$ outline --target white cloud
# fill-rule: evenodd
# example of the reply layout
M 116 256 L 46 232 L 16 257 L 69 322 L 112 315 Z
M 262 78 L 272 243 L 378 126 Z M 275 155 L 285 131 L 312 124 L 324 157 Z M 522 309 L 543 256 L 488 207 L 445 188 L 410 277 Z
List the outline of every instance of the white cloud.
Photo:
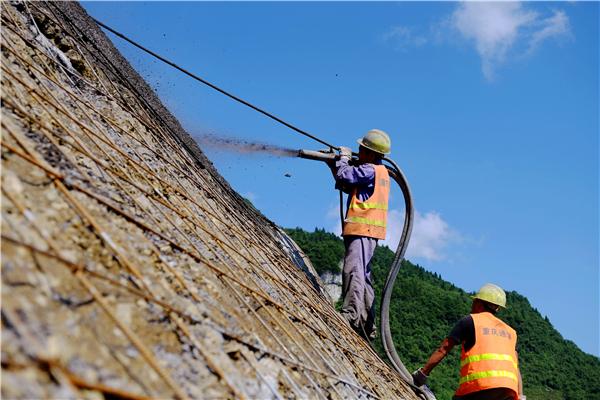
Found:
M 429 261 L 440 261 L 447 258 L 445 251 L 450 244 L 458 242 L 462 240 L 460 234 L 449 226 L 439 213 L 432 211 L 422 214 L 415 210 L 412 232 L 408 248 L 405 255 L 407 259 L 422 258 Z M 381 243 L 393 249 L 397 246 L 402 232 L 404 220 L 404 213 L 397 210 L 390 210 L 388 214 L 388 238 Z
M 571 36 L 570 23 L 568 18 L 564 11 L 555 11 L 552 16 L 540 21 L 540 28 L 532 34 L 529 45 L 530 51 L 533 51 L 543 41 L 552 37 Z
M 400 25 L 392 27 L 382 36 L 383 40 L 390 43 L 398 50 L 405 51 L 412 47 L 418 47 L 428 44 L 438 44 L 446 43 L 459 37 L 473 44 L 481 59 L 482 71 L 486 79 L 490 81 L 494 79 L 497 68 L 510 59 L 525 55 L 531 55 L 544 41 L 572 36 L 569 18 L 563 10 L 553 10 L 550 16 L 545 16 L 535 10 L 530 6 L 525 7 L 521 2 L 504 1 L 496 2 L 468 1 L 459 3 L 451 14 L 440 21 L 434 22 L 426 30 Z
M 489 79 L 493 78 L 493 68 L 495 64 L 504 61 L 506 54 L 516 41 L 519 29 L 535 20 L 537 14 L 523 10 L 520 3 L 514 2 L 497 2 L 493 3 L 481 2 L 466 2 L 460 4 L 451 16 L 451 24 L 466 38 L 474 41 L 477 50 L 482 60 L 482 67 L 484 75 Z
M 387 41 L 392 42 L 397 49 L 405 50 L 410 47 L 419 47 L 427 43 L 428 39 L 423 35 L 415 34 L 412 28 L 404 26 L 395 26 L 383 35 L 383 40 Z
M 538 13 L 526 9 L 518 2 L 462 2 L 450 17 L 450 25 L 455 29 L 465 38 L 474 42 L 477 51 L 482 61 L 482 71 L 487 80 L 493 80 L 496 67 L 506 61 L 510 51 L 518 45 L 527 44 L 529 53 L 536 48 L 546 39 L 570 34 L 569 21 L 564 11 L 554 11 L 554 15 L 545 19 L 540 17 Z
M 409 259 L 421 258 L 430 261 L 439 261 L 449 258 L 445 252 L 449 245 L 460 242 L 463 240 L 461 235 L 449 226 L 439 213 L 432 211 L 422 214 L 415 210 L 412 233 L 407 251 L 405 257 Z M 388 220 L 387 239 L 379 243 L 385 245 L 395 251 L 401 236 L 404 222 L 404 211 L 393 209 L 388 211 Z M 327 213 L 327 220 L 331 221 L 332 225 L 329 230 L 337 235 L 341 235 L 341 225 L 339 213 L 339 206 L 332 204 Z

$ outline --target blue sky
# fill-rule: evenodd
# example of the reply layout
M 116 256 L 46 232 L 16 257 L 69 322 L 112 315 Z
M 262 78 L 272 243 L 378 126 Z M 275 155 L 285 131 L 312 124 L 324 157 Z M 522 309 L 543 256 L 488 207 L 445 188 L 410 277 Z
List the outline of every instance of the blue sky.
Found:
M 599 2 L 518 3 L 342 2 L 91 2 L 83 4 L 90 14 L 192 72 L 332 144 L 356 147 L 356 139 L 373 127 L 387 131 L 393 140 L 392 158 L 398 162 L 411 184 L 416 208 L 416 222 L 407 257 L 470 292 L 489 281 L 523 294 L 562 334 L 588 352 L 599 356 L 599 155 Z M 279 226 L 339 230 L 338 196 L 327 168 L 319 163 L 297 159 L 232 154 L 207 146 L 204 150 L 230 184 Z M 322 149 L 320 145 L 202 85 L 109 34 L 118 48 L 149 83 L 192 135 L 212 134 L 259 141 L 292 148 Z M 402 221 L 401 193 L 393 192 L 390 219 L 399 228 L 390 230 L 389 244 L 395 244 Z

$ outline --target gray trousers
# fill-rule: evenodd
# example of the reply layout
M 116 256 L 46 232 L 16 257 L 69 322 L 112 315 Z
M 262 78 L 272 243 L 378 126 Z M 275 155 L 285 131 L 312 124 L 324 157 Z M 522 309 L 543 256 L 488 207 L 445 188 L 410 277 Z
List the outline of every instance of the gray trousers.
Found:
M 377 243 L 377 239 L 359 236 L 344 236 L 345 252 L 344 264 L 342 274 L 342 290 L 343 304 L 341 313 L 350 323 L 355 329 L 359 330 L 363 329 L 366 334 L 370 334 L 374 327 L 375 312 L 374 305 L 374 291 L 371 279 L 371 269 L 370 262 L 374 253 Z

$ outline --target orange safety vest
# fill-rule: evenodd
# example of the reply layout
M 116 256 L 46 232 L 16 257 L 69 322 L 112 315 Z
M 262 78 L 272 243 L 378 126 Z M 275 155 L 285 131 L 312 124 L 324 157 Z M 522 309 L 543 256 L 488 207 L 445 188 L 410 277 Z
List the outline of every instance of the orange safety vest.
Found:
M 375 169 L 375 182 L 373 194 L 367 200 L 363 201 L 358 200 L 357 195 L 357 188 L 354 189 L 344 222 L 342 235 L 352 235 L 370 237 L 378 239 L 385 239 L 386 233 L 387 216 L 390 182 L 389 175 L 385 166 L 381 165 L 374 165 Z
M 463 396 L 471 393 L 494 388 L 507 388 L 514 391 L 514 399 L 518 399 L 519 385 L 519 374 L 516 347 L 517 335 L 514 329 L 490 313 L 485 312 L 472 314 L 475 330 L 475 345 L 466 352 L 462 344 L 460 377 L 459 386 L 456 392 L 456 396 Z

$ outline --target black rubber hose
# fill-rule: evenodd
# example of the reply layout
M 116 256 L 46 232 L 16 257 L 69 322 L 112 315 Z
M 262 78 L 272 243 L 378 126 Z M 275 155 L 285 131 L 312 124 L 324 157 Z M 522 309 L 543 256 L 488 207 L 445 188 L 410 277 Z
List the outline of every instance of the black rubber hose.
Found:
M 411 374 L 404 365 L 396 351 L 393 341 L 390 328 L 389 312 L 390 302 L 394 284 L 401 266 L 408 244 L 412 230 L 414 210 L 410 188 L 406 179 L 401 170 L 395 162 L 387 157 L 383 159 L 392 166 L 386 165 L 391 177 L 400 187 L 403 194 L 405 205 L 405 218 L 402 233 L 396 250 L 394 259 L 387 276 L 382 294 L 380 310 L 380 325 L 381 339 L 384 350 L 393 367 L 415 391 L 419 396 L 428 400 L 435 400 L 433 393 L 426 387 L 420 388 L 413 385 Z
M 411 375 L 402 362 L 396 351 L 391 335 L 389 319 L 389 309 L 392 291 L 399 270 L 407 247 L 412 230 L 414 212 L 411 193 L 406 179 L 401 171 L 395 163 L 391 160 L 386 158 L 385 161 L 390 163 L 393 167 L 387 167 L 391 178 L 398 184 L 402 191 L 405 203 L 405 214 L 403 230 L 396 250 L 394 259 L 387 276 L 382 294 L 380 313 L 380 327 L 382 344 L 386 354 L 397 371 L 407 380 L 412 380 Z
M 398 185 L 401 189 L 405 203 L 405 218 L 402 232 L 394 258 L 386 279 L 382 295 L 380 311 L 380 330 L 382 343 L 386 354 L 392 366 L 403 379 L 414 391 L 421 398 L 427 400 L 436 400 L 434 395 L 427 386 L 418 387 L 413 384 L 412 376 L 402 362 L 396 351 L 391 334 L 389 322 L 389 307 L 394 284 L 398 274 L 411 235 L 414 211 L 410 188 L 404 175 L 396 163 L 392 160 L 384 157 L 384 161 L 392 165 L 385 165 L 391 177 Z M 298 157 L 327 162 L 331 162 L 335 160 L 337 156 L 333 153 L 305 150 L 299 150 Z M 340 191 L 340 213 L 343 225 L 343 199 Z

